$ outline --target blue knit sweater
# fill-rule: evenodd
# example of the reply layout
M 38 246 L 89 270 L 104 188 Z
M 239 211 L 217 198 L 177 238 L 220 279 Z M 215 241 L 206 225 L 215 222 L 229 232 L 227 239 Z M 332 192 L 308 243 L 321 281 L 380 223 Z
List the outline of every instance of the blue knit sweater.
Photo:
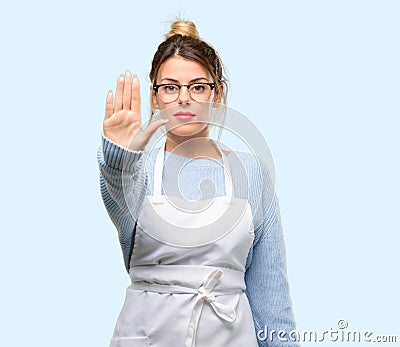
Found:
M 299 346 L 298 343 L 292 342 L 289 334 L 295 327 L 286 269 L 286 253 L 277 197 L 266 166 L 260 165 L 253 155 L 240 152 L 231 152 L 227 156 L 231 170 L 234 191 L 236 197 L 247 199 L 252 209 L 255 238 L 247 258 L 245 275 L 246 291 L 253 315 L 256 332 L 263 330 L 258 339 L 259 347 L 286 346 Z M 109 216 L 117 229 L 127 271 L 133 246 L 136 218 L 144 196 L 153 194 L 153 171 L 157 149 L 145 155 L 143 151 L 131 151 L 117 145 L 102 135 L 102 144 L 98 152 L 98 161 L 100 169 L 100 185 L 102 197 Z M 220 196 L 225 194 L 224 173 L 221 163 L 222 159 L 199 158 L 195 160 L 165 151 L 165 161 L 169 158 L 180 161 L 179 191 L 186 199 L 197 199 L 212 196 Z M 278 338 L 278 330 L 284 330 L 287 334 L 282 338 Z M 272 330 L 276 331 L 272 339 L 264 333 L 270 335 Z

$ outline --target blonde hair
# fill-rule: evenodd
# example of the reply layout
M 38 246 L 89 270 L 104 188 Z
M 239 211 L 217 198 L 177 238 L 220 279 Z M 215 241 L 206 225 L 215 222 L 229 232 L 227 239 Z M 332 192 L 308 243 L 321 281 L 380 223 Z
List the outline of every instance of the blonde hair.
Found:
M 194 23 L 190 21 L 185 21 L 179 20 L 172 23 L 170 31 L 166 34 L 165 33 L 165 38 L 166 40 L 173 36 L 174 35 L 179 34 L 183 36 L 188 36 L 193 37 L 199 39 L 199 34 L 196 27 Z

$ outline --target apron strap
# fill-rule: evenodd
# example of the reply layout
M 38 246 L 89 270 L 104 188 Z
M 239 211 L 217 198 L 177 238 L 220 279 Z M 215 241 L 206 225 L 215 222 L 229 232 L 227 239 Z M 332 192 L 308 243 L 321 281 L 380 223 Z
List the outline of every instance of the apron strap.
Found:
M 215 313 L 222 319 L 228 322 L 233 322 L 236 318 L 236 312 L 234 308 L 222 303 L 217 300 L 217 297 L 221 295 L 226 295 L 239 294 L 243 292 L 243 288 L 227 288 L 222 291 L 214 292 L 213 290 L 222 275 L 222 271 L 218 269 L 214 269 L 206 278 L 203 283 L 198 289 L 176 285 L 154 283 L 143 281 L 133 281 L 131 287 L 133 290 L 146 290 L 161 293 L 190 294 L 197 295 L 196 299 L 189 322 L 187 336 L 185 342 L 185 347 L 191 347 L 195 346 L 198 325 L 203 306 L 205 301 L 209 303 Z
M 165 141 L 158 151 L 156 158 L 154 170 L 154 174 L 153 195 L 158 197 L 161 196 L 162 184 L 162 178 L 164 162 L 165 148 Z M 224 169 L 224 176 L 225 190 L 226 194 L 225 195 L 229 202 L 233 197 L 233 183 L 232 176 L 228 160 L 226 156 L 217 144 L 212 140 L 213 145 L 221 155 L 223 163 Z

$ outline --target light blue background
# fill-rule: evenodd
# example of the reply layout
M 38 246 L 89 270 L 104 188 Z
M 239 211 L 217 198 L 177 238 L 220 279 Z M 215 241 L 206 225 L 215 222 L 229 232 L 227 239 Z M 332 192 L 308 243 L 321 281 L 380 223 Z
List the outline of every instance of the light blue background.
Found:
M 377 334 L 397 334 L 399 340 L 399 220 L 400 76 L 399 61 L 400 5 L 398 1 L 247 1 L 240 3 L 204 1 L 115 1 L 79 2 L 23 1 L 9 2 L 0 10 L 1 60 L 1 250 L 1 346 L 107 346 L 129 282 L 114 228 L 108 218 L 99 194 L 96 154 L 100 139 L 105 97 L 108 89 L 115 89 L 117 76 L 127 68 L 139 75 L 143 89 L 143 120 L 148 118 L 148 73 L 152 56 L 172 20 L 179 13 L 195 22 L 202 36 L 218 49 L 228 70 L 231 84 L 229 105 L 247 114 L 266 137 L 275 159 L 277 185 L 287 248 L 290 286 L 299 331 L 313 328 L 316 332 L 335 327 L 339 318 L 348 320 L 350 329 L 370 330 Z

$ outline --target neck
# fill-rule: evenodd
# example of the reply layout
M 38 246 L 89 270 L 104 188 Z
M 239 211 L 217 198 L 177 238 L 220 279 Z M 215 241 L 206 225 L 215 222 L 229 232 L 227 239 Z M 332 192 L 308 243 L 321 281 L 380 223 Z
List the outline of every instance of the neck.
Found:
M 168 132 L 167 136 L 165 148 L 166 151 L 181 155 L 187 157 L 192 158 L 201 157 L 220 158 L 221 156 L 219 152 L 212 143 L 212 139 L 209 138 L 208 133 L 198 134 L 194 136 L 187 137 L 183 136 L 178 136 Z

